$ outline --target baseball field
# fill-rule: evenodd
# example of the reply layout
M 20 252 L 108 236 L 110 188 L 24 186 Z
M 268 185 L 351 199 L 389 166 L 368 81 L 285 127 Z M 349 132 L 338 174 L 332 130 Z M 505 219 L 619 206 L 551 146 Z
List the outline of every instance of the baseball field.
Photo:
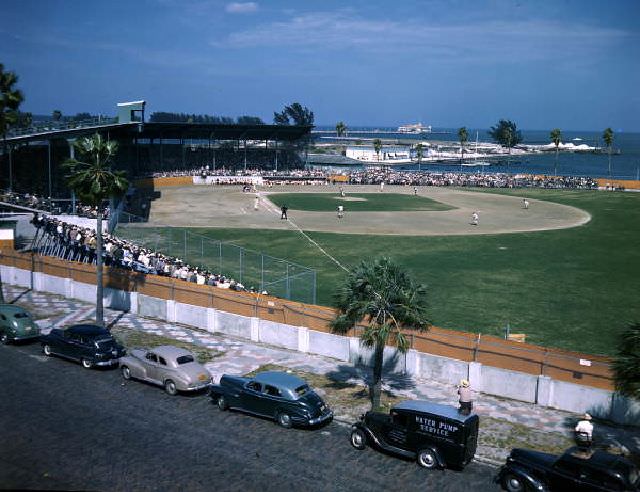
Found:
M 383 193 L 375 186 L 347 186 L 342 197 L 337 186 L 260 188 L 257 193 L 244 193 L 237 187 L 192 187 L 160 189 L 160 198 L 152 203 L 149 222 L 144 225 L 120 227 L 117 234 L 138 239 L 147 236 L 159 237 L 186 228 L 191 231 L 299 263 L 317 270 L 318 303 L 331 306 L 333 293 L 349 268 L 364 259 L 387 254 L 409 270 L 415 279 L 428 287 L 432 323 L 442 327 L 502 336 L 508 323 L 512 333 L 525 333 L 529 342 L 599 354 L 613 354 L 618 335 L 629 322 L 640 319 L 640 193 L 550 190 L 471 190 L 440 188 L 414 188 L 386 186 Z M 281 220 L 281 206 L 288 207 L 288 220 Z M 478 212 L 479 224 L 471 224 L 471 213 Z M 344 218 L 337 218 L 337 206 L 344 207 Z M 530 204 L 526 209 L 523 204 L 524 196 Z

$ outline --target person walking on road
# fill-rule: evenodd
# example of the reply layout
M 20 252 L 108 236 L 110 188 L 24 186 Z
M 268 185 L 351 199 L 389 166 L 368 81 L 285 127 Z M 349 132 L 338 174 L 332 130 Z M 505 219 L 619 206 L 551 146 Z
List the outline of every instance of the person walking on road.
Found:
M 254 201 L 254 210 L 257 211 L 259 207 L 259 203 L 260 197 L 259 199 L 259 194 L 256 193 Z
M 522 205 L 524 209 L 528 209 L 529 207 L 529 201 L 525 198 L 523 198 Z
M 468 415 L 471 413 L 473 405 L 473 390 L 471 389 L 469 381 L 463 378 L 458 386 L 459 404 L 459 412 L 463 415 Z
M 341 219 L 344 217 L 344 209 L 343 205 L 339 205 L 337 208 L 337 216 L 340 220 Z
M 284 204 L 281 208 L 281 220 L 288 220 L 287 211 L 288 211 L 288 207 L 285 205 Z

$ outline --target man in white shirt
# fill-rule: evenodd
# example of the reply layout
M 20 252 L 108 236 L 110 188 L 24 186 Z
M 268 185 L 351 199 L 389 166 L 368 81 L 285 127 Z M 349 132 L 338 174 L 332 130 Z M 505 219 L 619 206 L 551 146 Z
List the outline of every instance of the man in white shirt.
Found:
M 591 446 L 593 431 L 593 425 L 591 422 L 592 418 L 590 414 L 585 413 L 582 420 L 579 421 L 575 428 L 575 432 L 578 439 L 583 436 L 586 438 L 586 442 L 582 443 L 587 446 Z M 580 440 L 577 441 L 580 443 Z

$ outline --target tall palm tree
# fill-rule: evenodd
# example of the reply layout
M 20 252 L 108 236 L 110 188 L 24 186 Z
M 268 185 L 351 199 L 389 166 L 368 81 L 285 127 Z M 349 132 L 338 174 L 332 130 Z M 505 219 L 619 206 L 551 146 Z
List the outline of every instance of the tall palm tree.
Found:
M 424 147 L 422 143 L 418 143 L 415 148 L 416 149 L 416 153 L 418 160 L 418 169 L 420 172 L 421 161 L 424 155 L 423 151 Z
M 373 350 L 373 376 L 369 390 L 373 410 L 380 406 L 384 349 L 388 342 L 393 342 L 402 354 L 410 348 L 410 342 L 403 329 L 413 328 L 423 332 L 427 332 L 430 326 L 426 311 L 426 289 L 421 285 L 416 285 L 406 272 L 388 258 L 383 257 L 372 260 L 363 260 L 353 271 L 348 274 L 344 284 L 336 293 L 336 305 L 340 312 L 332 323 L 332 331 L 344 335 L 360 323 L 365 322 L 364 330 L 360 337 L 362 345 Z
M 608 168 L 609 178 L 611 179 L 612 175 L 611 168 L 611 156 L 612 146 L 614 138 L 614 134 L 613 130 L 609 127 L 604 130 L 603 135 L 603 139 L 608 149 Z
M 378 162 L 380 159 L 380 152 L 382 148 L 382 141 L 379 139 L 377 138 L 373 140 L 373 145 L 375 153 L 376 152 Z
M 117 142 L 103 139 L 97 132 L 94 136 L 77 140 L 74 145 L 78 153 L 87 158 L 86 162 L 73 159 L 68 159 L 63 165 L 70 171 L 67 177 L 67 183 L 69 187 L 81 201 L 97 209 L 96 234 L 96 283 L 97 287 L 96 310 L 96 321 L 97 325 L 103 325 L 103 293 L 102 230 L 102 207 L 105 200 L 122 196 L 128 190 L 128 182 L 124 175 L 124 171 L 111 171 L 110 162 L 117 152 Z
M 613 362 L 613 370 L 616 389 L 622 394 L 633 398 L 640 399 L 640 323 L 635 323 L 630 325 L 622 335 L 619 344 L 619 348 Z
M 18 77 L 14 72 L 4 71 L 4 65 L 0 63 L 0 133 L 3 143 L 3 159 L 7 154 L 6 133 L 10 128 L 18 123 L 19 119 L 19 108 L 24 99 L 22 92 L 14 87 L 18 81 Z M 9 189 L 12 185 L 10 178 Z M 9 174 L 11 178 L 11 169 L 9 169 Z
M 341 121 L 336 124 L 336 135 L 339 137 L 341 137 L 345 135 L 347 128 L 347 127 L 344 122 Z
M 461 166 L 462 166 L 464 159 L 464 146 L 468 139 L 468 132 L 466 128 L 467 127 L 461 127 L 458 131 L 458 136 L 461 148 Z
M 550 133 L 550 139 L 554 144 L 556 148 L 555 164 L 554 169 L 554 176 L 557 176 L 557 169 L 558 159 L 559 145 L 561 142 L 562 134 L 560 128 L 554 128 Z

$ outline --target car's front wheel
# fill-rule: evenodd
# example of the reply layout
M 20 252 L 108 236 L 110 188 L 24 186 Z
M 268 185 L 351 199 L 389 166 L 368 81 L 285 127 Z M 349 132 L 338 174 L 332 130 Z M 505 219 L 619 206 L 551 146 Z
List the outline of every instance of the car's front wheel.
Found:
M 525 485 L 520 477 L 511 473 L 507 473 L 504 477 L 502 482 L 505 489 L 509 492 L 525 492 Z
M 350 439 L 351 445 L 355 448 L 359 450 L 363 450 L 366 446 L 367 440 L 365 433 L 360 429 L 354 429 L 351 433 Z
M 419 465 L 425 468 L 430 469 L 436 468 L 438 464 L 437 455 L 433 450 L 429 449 L 424 449 L 418 452 L 417 461 Z
M 82 366 L 86 369 L 89 369 L 93 367 L 93 365 L 92 361 L 86 358 L 82 358 L 81 361 Z
M 288 414 L 284 413 L 279 413 L 277 417 L 277 423 L 282 427 L 287 429 L 292 427 L 292 422 L 291 418 Z
M 222 395 L 220 395 L 217 400 L 217 405 L 220 411 L 226 411 L 229 407 L 225 397 Z
M 164 385 L 165 392 L 170 395 L 175 396 L 178 392 L 177 388 L 175 384 L 172 380 L 167 380 Z
M 48 344 L 44 344 L 46 345 L 43 345 L 43 353 L 47 356 L 51 356 L 52 354 L 52 352 L 50 347 Z
M 122 366 L 121 368 L 121 372 L 123 379 L 128 380 L 132 379 L 131 378 L 131 372 L 128 366 Z

